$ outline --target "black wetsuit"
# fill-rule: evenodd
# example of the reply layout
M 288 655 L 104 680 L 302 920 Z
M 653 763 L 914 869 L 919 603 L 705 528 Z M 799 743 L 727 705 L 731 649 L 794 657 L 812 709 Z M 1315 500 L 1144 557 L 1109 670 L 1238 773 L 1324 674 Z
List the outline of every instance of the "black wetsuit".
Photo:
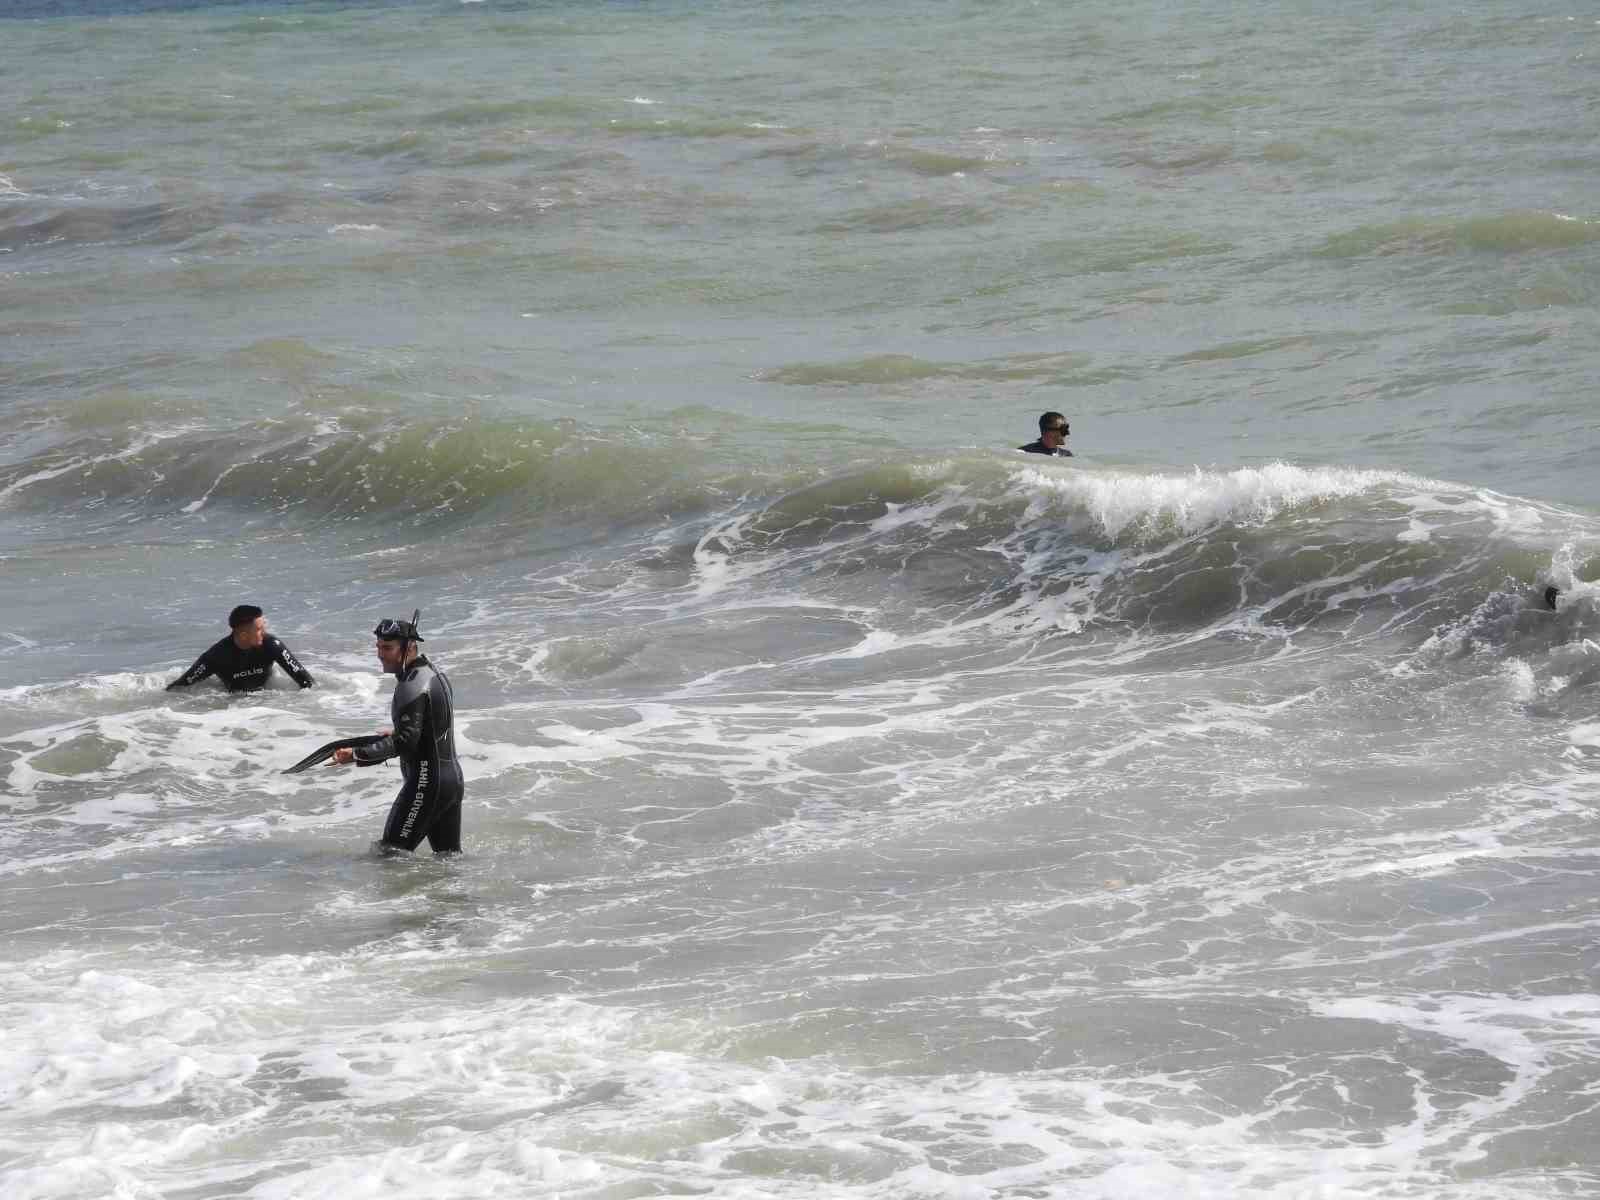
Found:
M 278 663 L 302 688 L 311 688 L 315 682 L 313 677 L 278 638 L 268 633 L 259 647 L 242 650 L 229 635 L 207 649 L 185 673 L 167 686 L 167 690 L 189 686 L 214 674 L 218 675 L 230 692 L 255 691 L 265 686 L 274 663 Z
M 1063 445 L 1053 449 L 1046 447 L 1041 439 L 1017 448 L 1021 451 L 1051 456 L 1072 457 L 1072 452 Z
M 354 750 L 354 762 L 365 767 L 399 755 L 405 779 L 390 811 L 381 840 L 382 846 L 415 850 L 425 836 L 433 850 L 440 853 L 460 851 L 461 810 L 464 782 L 453 741 L 453 691 L 446 676 L 420 655 L 400 671 L 392 701 L 393 732 L 380 741 Z

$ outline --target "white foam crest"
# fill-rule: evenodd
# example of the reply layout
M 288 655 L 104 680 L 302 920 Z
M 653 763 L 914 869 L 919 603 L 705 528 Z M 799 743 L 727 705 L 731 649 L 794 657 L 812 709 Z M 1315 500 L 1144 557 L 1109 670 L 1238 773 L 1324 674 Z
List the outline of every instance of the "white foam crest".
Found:
M 1381 1146 L 1346 1138 L 1336 1121 L 1274 1137 L 1272 1120 L 1297 1116 L 1296 1099 L 1287 1093 L 1262 1112 L 1218 1111 L 1186 1074 L 1049 1071 L 921 1076 L 859 1071 L 826 1056 L 765 1053 L 745 1061 L 723 1050 L 729 1031 L 709 1019 L 661 1023 L 638 1011 L 549 997 L 415 1006 L 413 966 L 377 952 L 341 959 L 317 956 L 73 971 L 66 954 L 5 979 L 0 1074 L 8 1113 L 0 1137 L 11 1164 L 1 1196 L 49 1197 L 118 1192 L 140 1196 L 157 1171 L 166 1190 L 206 1188 L 270 1200 L 378 1194 L 403 1199 L 707 1192 L 746 1198 L 897 1200 L 913 1195 L 978 1200 L 995 1195 L 1320 1197 L 1380 1195 L 1399 1176 L 1418 1186 L 1444 1183 L 1445 1134 L 1471 1134 L 1490 1108 L 1527 1094 L 1553 1053 L 1544 1042 L 1588 1043 L 1600 1021 L 1593 996 L 1518 1003 L 1448 996 L 1436 1012 L 1384 999 L 1327 1002 L 1322 1016 L 1418 1028 L 1521 1065 L 1520 1090 L 1444 1114 L 1431 1107 Z
M 23 488 L 68 474 L 95 463 L 109 460 L 114 456 L 101 456 L 93 458 L 85 457 L 71 459 L 58 467 L 40 470 L 21 478 L 0 490 L 0 502 Z
M 293 761 L 285 747 L 323 734 L 318 728 L 324 712 L 359 715 L 371 724 L 381 717 L 377 694 L 381 677 L 367 670 L 344 676 L 323 669 L 314 694 L 281 681 L 247 697 L 230 695 L 209 680 L 186 693 L 166 693 L 163 685 L 170 675 L 123 673 L 60 684 L 30 685 L 8 690 L 3 698 L 18 704 L 54 708 L 88 707 L 91 715 L 8 734 L 0 743 L 22 751 L 9 782 L 16 791 L 30 793 L 39 780 L 28 765 L 37 754 L 87 735 L 118 746 L 115 758 L 103 767 L 71 772 L 77 778 L 121 777 L 146 768 L 173 766 L 201 776 L 221 764 L 235 770 L 240 759 L 265 766 L 279 757 Z M 278 707 L 277 699 L 297 705 L 291 708 Z
M 695 600 L 703 600 L 770 573 L 791 569 L 808 560 L 825 561 L 858 544 L 872 542 L 906 527 L 919 527 L 933 535 L 959 528 L 962 516 L 972 509 L 976 501 L 966 488 L 948 485 L 923 500 L 907 504 L 885 503 L 885 512 L 858 530 L 795 550 L 768 547 L 765 552 L 739 559 L 739 552 L 747 544 L 749 527 L 761 519 L 762 513 L 744 513 L 715 525 L 699 538 L 694 553 L 697 586 Z M 942 472 L 937 465 L 919 465 L 912 474 L 936 476 Z
M 1573 512 L 1550 504 L 1502 494 L 1489 489 L 1464 487 L 1434 480 L 1423 480 L 1410 476 L 1394 476 L 1387 481 L 1400 490 L 1387 497 L 1391 502 L 1405 506 L 1409 513 L 1408 529 L 1396 539 L 1412 543 L 1428 541 L 1434 532 L 1450 526 L 1487 521 L 1494 534 L 1510 537 L 1532 535 L 1547 536 L 1551 530 L 1570 527 L 1578 515 Z
M 9 496 L 30 486 L 105 463 L 131 459 L 152 446 L 194 431 L 198 426 L 184 425 L 162 430 L 145 430 L 127 446 L 119 450 L 105 454 L 77 456 L 56 467 L 39 470 L 16 480 L 0 490 L 0 502 L 4 502 Z
M 258 456 L 252 456 L 244 461 L 231 464 L 223 469 L 205 492 L 199 498 L 184 506 L 181 511 L 187 514 L 194 514 L 202 509 L 216 490 L 230 474 L 241 467 L 255 463 Z
M 1427 515 L 1429 534 L 1442 523 L 1489 518 L 1472 494 L 1399 473 L 1335 468 L 1304 468 L 1282 463 L 1263 468 L 1173 476 L 1145 473 L 1083 471 L 1047 472 L 1029 466 L 1012 472 L 1030 503 L 1025 516 L 1009 533 L 975 551 L 997 553 L 1013 562 L 1013 574 L 999 587 L 974 598 L 973 610 L 965 614 L 942 612 L 939 620 L 883 637 L 878 614 L 866 610 L 863 642 L 800 661 L 806 664 L 863 657 L 910 648 L 949 648 L 979 637 L 1081 631 L 1095 618 L 1110 578 L 1145 568 L 1166 571 L 1173 529 L 1187 539 L 1202 538 L 1220 523 L 1264 521 L 1291 507 L 1385 488 L 1405 493 L 1399 501 L 1386 493 L 1383 500 L 1403 510 L 1380 518 L 1395 526 L 1396 540 L 1417 540 L 1420 520 Z M 887 540 L 910 528 L 926 542 L 950 533 L 959 540 L 991 498 L 978 495 L 970 484 L 945 484 L 923 499 L 907 504 L 887 503 L 881 516 L 855 529 L 840 528 L 834 537 L 786 548 L 781 537 L 752 554 L 741 554 L 756 514 L 742 514 L 705 533 L 695 550 L 696 589 L 690 604 L 725 598 L 729 590 L 777 572 L 792 575 L 810 562 L 833 562 L 855 550 L 881 558 Z M 1321 611 L 1364 606 L 1386 595 L 1403 595 L 1416 586 L 1411 577 L 1372 583 L 1373 563 L 1269 597 L 1256 607 L 1226 612 L 1204 627 L 1159 639 L 1160 646 L 1205 641 L 1224 631 L 1282 641 L 1287 653 L 1292 630 L 1265 621 L 1264 613 L 1283 602 L 1343 584 L 1345 588 L 1322 597 Z M 1070 530 L 1053 537 L 1052 503 L 1062 497 L 1087 510 L 1110 535 L 1135 531 L 1160 536 L 1149 563 L 1133 548 L 1097 550 L 1071 543 Z M 919 464 L 915 471 L 938 479 L 950 464 Z M 1145 639 L 1134 635 L 1122 649 L 1140 656 Z M 1072 551 L 1071 571 L 1062 571 L 1062 553 Z M 1376 636 L 1384 631 L 1369 624 L 1360 633 Z
M 71 1161 L 86 1151 L 108 1148 L 88 1145 L 78 1122 L 57 1123 L 55 1116 L 89 1105 L 127 1110 L 129 1123 L 140 1120 L 141 1112 L 188 1094 L 234 1090 L 256 1070 L 256 1055 L 218 1035 L 218 1023 L 196 988 L 157 986 L 127 975 L 90 969 L 80 972 L 65 988 L 53 977 L 47 986 L 40 980 L 8 979 L 3 1010 L 9 1035 L 0 1045 L 0 1097 L 9 1113 L 35 1126 L 46 1145 L 30 1148 L 50 1159 Z M 144 1164 L 166 1160 L 197 1148 L 190 1144 L 181 1151 L 166 1141 L 183 1126 L 172 1123 L 165 1138 L 140 1137 L 114 1124 L 113 1139 L 138 1146 L 137 1157 Z
M 609 1079 L 612 1061 L 647 1083 L 661 1074 L 628 1046 L 641 1032 L 635 1014 L 563 999 L 522 1001 L 407 1017 L 392 1010 L 395 984 L 411 970 L 375 952 L 367 965 L 313 957 L 171 965 L 134 971 L 77 970 L 66 953 L 5 980 L 0 1006 L 9 1034 L 0 1044 L 0 1095 L 7 1111 L 0 1138 L 12 1166 L 0 1196 L 74 1196 L 129 1184 L 141 1196 L 150 1171 L 199 1183 L 213 1176 L 216 1149 L 242 1137 L 266 1163 L 275 1155 L 261 1145 L 314 1135 L 333 1107 L 350 1130 L 338 1153 L 319 1154 L 313 1169 L 297 1154 L 285 1154 L 277 1182 L 249 1193 L 258 1196 L 347 1195 L 360 1179 L 393 1177 L 397 1195 L 484 1195 L 482 1183 L 577 1182 L 603 1173 L 583 1155 L 541 1143 L 551 1115 L 605 1101 L 624 1090 Z M 433 1109 L 428 1132 L 395 1141 L 392 1114 L 407 1114 L 420 1101 Z M 87 1126 L 75 1117 L 90 1105 L 127 1114 Z M 476 1173 L 462 1157 L 498 1164 Z
M 563 1100 L 566 1070 L 583 1064 L 589 1052 L 627 1033 L 628 1014 L 559 1000 L 410 1021 L 368 1023 L 387 1009 L 384 984 L 365 984 L 341 963 L 310 959 L 280 959 L 254 963 L 175 964 L 139 974 L 81 970 L 65 988 L 57 978 L 8 979 L 2 1004 L 9 1035 L 0 1046 L 0 1095 L 12 1120 L 24 1120 L 36 1132 L 27 1152 L 44 1162 L 34 1181 L 93 1151 L 107 1180 L 185 1164 L 203 1174 L 210 1145 L 275 1118 L 315 1126 L 330 1091 L 350 1095 L 358 1112 L 376 1104 L 404 1108 L 421 1090 L 441 1099 L 459 1091 L 446 1110 L 491 1115 L 513 1103 L 524 1111 Z M 127 1110 L 126 1120 L 93 1126 L 88 1146 L 80 1122 L 65 1119 L 89 1105 Z M 325 1024 L 308 1028 L 303 1017 L 314 1009 Z M 71 1195 L 70 1189 L 24 1193 L 31 1195 Z M 367 1133 L 382 1138 L 382 1118 Z M 68 1166 L 60 1172 L 69 1180 L 81 1173 Z M 396 1034 L 414 1043 L 402 1049 Z
M 1566 737 L 1572 749 L 1591 754 L 1600 754 L 1600 722 L 1584 722 L 1567 729 Z M 1579 757 L 1586 756 L 1580 753 Z
M 965 487 L 949 486 L 914 504 L 885 503 L 885 512 L 856 531 L 797 549 L 767 548 L 763 553 L 740 557 L 747 529 L 759 514 L 742 514 L 703 534 L 694 553 L 696 584 L 691 600 L 675 606 L 679 611 L 715 598 L 721 612 L 788 607 L 816 608 L 816 598 L 765 592 L 754 600 L 732 601 L 726 594 L 760 578 L 794 571 L 809 561 L 823 563 L 912 527 L 930 538 L 961 530 L 978 501 Z M 836 602 L 829 609 L 839 617 L 869 626 L 859 644 L 789 660 L 789 666 L 814 665 L 873 656 L 905 648 L 956 647 L 976 635 L 999 631 L 1010 637 L 1032 632 L 1081 630 L 1100 586 L 1121 561 L 1115 554 L 1088 553 L 1068 588 L 1045 596 L 1045 586 L 1059 586 L 1059 580 L 1047 571 L 1049 555 L 1041 553 L 1019 563 L 1021 590 L 1015 598 L 967 617 L 930 624 L 911 633 L 875 629 L 875 611 L 867 606 Z M 751 670 L 767 669 L 768 663 L 717 671 L 698 682 L 705 684 Z M 996 543 L 984 548 L 1008 555 L 1006 543 Z M 937 473 L 937 468 L 918 467 L 916 471 Z
M 1563 1063 L 1593 1061 L 1600 1056 L 1600 999 L 1591 994 L 1535 996 L 1429 994 L 1426 998 L 1357 997 L 1311 1001 L 1310 1008 L 1321 1015 L 1337 1019 L 1365 1021 L 1441 1038 L 1500 1063 L 1509 1077 L 1486 1096 L 1456 1094 L 1452 1105 L 1418 1104 L 1416 1116 L 1406 1131 L 1390 1130 L 1391 1140 L 1419 1155 L 1445 1151 L 1465 1162 L 1482 1157 L 1486 1144 L 1518 1126 L 1515 1113 Z
M 1531 701 L 1538 695 L 1541 689 L 1532 667 L 1525 661 L 1516 658 L 1507 660 L 1501 667 L 1500 673 L 1505 683 L 1508 697 L 1519 702 Z
M 820 552 L 808 550 L 785 555 L 755 556 L 735 563 L 731 556 L 732 545 L 721 545 L 709 549 L 703 563 L 697 549 L 695 591 L 687 598 L 661 605 L 670 616 L 690 615 L 700 610 L 702 601 L 716 598 L 716 613 L 765 612 L 787 609 L 824 610 L 850 620 L 870 612 L 864 606 L 841 603 L 830 603 L 802 593 L 776 590 L 753 590 L 738 598 L 725 594 L 736 589 L 738 585 L 794 566 L 801 556 Z
M 119 672 L 56 682 L 13 686 L 0 689 L 0 701 L 10 708 L 31 707 L 73 708 L 88 705 L 98 712 L 105 705 L 147 699 L 152 693 L 160 691 L 172 676 L 143 672 Z
M 11 644 L 0 646 L 0 656 L 20 650 L 36 649 L 38 643 L 17 632 L 6 630 L 0 630 L 0 637 L 4 639 Z M 17 689 L 0 689 L 0 696 L 8 691 L 19 690 Z M 0 556 L 1 561 L 4 556 Z
M 757 574 L 760 569 L 759 564 L 747 564 L 742 571 L 735 568 L 732 556 L 743 540 L 744 527 L 754 518 L 750 513 L 723 523 L 702 535 L 693 551 L 697 599 L 705 599 L 723 591 L 739 579 Z
M 1551 1049 L 1569 1045 L 1571 1040 L 1600 1043 L 1600 996 L 1590 993 L 1533 996 L 1493 995 L 1454 995 L 1431 992 L 1427 997 L 1408 1001 L 1385 997 L 1355 997 L 1311 1002 L 1311 1007 L 1327 1016 L 1373 1021 L 1433 1033 L 1497 1059 L 1514 1069 L 1546 1062 Z
M 889 652 L 905 645 L 905 639 L 891 631 L 873 630 L 866 633 L 858 643 L 829 657 L 840 659 L 856 659 L 870 657 Z
M 371 818 L 371 810 L 386 803 L 395 786 L 391 772 L 385 770 L 284 776 L 281 771 L 310 749 L 344 732 L 324 714 L 346 707 L 364 718 L 362 733 L 372 730 L 381 720 L 381 703 L 374 694 L 380 678 L 371 672 L 351 678 L 345 697 L 334 673 L 321 671 L 320 704 L 298 689 L 282 689 L 282 700 L 302 708 L 277 707 L 273 690 L 250 697 L 163 695 L 164 703 L 151 708 L 148 694 L 134 707 L 32 728 L 0 739 L 9 760 L 0 768 L 16 822 L 45 821 L 49 828 L 75 827 L 86 832 L 71 850 L 55 850 L 56 837 L 28 838 L 0 866 L 2 876 L 78 862 L 102 861 L 154 846 L 192 846 L 220 840 L 253 840 L 295 830 L 318 829 Z
M 1187 534 L 1226 523 L 1259 523 L 1297 505 L 1362 494 L 1384 486 L 1407 485 L 1428 486 L 1428 482 L 1400 473 L 1350 468 L 1319 467 L 1307 468 L 1279 462 L 1265 467 L 1219 472 L 1195 468 L 1191 474 L 1179 476 L 1145 473 L 1072 471 L 1065 474 L 1021 467 L 1016 474 L 1031 490 L 1064 495 L 1085 506 L 1108 536 L 1114 537 L 1154 520 L 1170 520 Z

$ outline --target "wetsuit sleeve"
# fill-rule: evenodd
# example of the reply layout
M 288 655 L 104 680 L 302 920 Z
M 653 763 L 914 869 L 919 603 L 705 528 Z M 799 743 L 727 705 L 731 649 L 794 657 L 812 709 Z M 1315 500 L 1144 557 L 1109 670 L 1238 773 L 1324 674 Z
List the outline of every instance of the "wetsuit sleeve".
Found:
M 207 660 L 209 651 L 200 656 L 188 670 L 175 680 L 167 685 L 165 690 L 172 690 L 190 686 L 204 679 L 213 673 L 213 668 Z
M 417 757 L 429 704 L 429 694 L 426 688 L 414 689 L 414 694 L 402 698 L 396 706 L 394 727 L 392 733 L 372 745 L 354 748 L 354 761 L 359 766 L 374 765 L 396 755 L 412 758 Z
M 274 652 L 276 660 L 283 668 L 299 685 L 303 689 L 314 686 L 315 680 L 308 670 L 302 665 L 282 641 L 274 638 Z

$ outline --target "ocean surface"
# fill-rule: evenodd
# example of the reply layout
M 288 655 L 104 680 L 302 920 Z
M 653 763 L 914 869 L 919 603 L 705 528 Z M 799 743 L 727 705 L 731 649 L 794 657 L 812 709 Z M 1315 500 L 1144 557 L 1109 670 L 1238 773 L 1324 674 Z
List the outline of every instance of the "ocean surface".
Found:
M 1600 1193 L 1600 563 L 1600 12 L 1522 0 L 1299 1 L 739 0 L 396 2 L 0 0 L 0 1200 L 620 1200 L 667 1195 L 759 1200 L 1533 1200 Z M 395 768 L 280 773 L 317 744 L 389 723 L 371 627 L 412 611 L 457 693 L 466 854 L 371 857 L 397 783 Z M 165 692 L 242 601 L 259 604 L 318 686 Z M 1073 459 L 1018 454 L 1045 409 L 1069 416 Z

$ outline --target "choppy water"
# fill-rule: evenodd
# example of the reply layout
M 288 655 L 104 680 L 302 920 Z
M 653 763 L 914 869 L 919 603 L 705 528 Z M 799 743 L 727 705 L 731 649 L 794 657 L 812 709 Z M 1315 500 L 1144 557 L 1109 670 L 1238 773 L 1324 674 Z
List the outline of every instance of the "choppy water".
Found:
M 1592 1196 L 1600 1186 L 1591 1122 L 1600 1071 L 1594 774 L 1600 731 L 1600 492 L 1594 399 L 1600 266 L 1594 14 L 1493 2 L 1380 5 L 922 3 L 173 3 L 12 0 L 0 21 L 0 1004 L 0 1198 L 420 1197 L 1331 1198 Z M 415 607 L 458 692 L 467 856 L 370 860 L 395 773 L 278 774 L 316 743 L 383 724 L 389 696 L 366 631 Z M 249 599 L 320 679 L 314 691 L 161 690 Z M 1042 408 L 1070 415 L 1076 459 L 1015 454 Z

